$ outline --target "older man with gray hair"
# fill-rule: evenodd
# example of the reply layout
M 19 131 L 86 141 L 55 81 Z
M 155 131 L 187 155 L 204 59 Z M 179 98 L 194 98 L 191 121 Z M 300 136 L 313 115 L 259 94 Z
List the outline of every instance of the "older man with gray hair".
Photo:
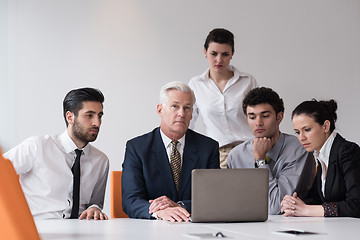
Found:
M 194 169 L 219 168 L 219 160 L 218 143 L 214 140 L 188 129 L 189 123 L 192 117 L 193 104 L 195 103 L 195 97 L 193 92 L 188 85 L 182 82 L 171 82 L 162 87 L 160 94 L 160 102 L 157 106 L 157 112 L 161 119 L 161 124 L 151 132 L 128 141 L 126 145 L 125 159 L 123 165 L 122 185 L 123 203 L 123 209 L 129 217 L 133 218 L 156 219 L 161 219 L 174 222 L 188 221 L 191 213 L 191 171 Z

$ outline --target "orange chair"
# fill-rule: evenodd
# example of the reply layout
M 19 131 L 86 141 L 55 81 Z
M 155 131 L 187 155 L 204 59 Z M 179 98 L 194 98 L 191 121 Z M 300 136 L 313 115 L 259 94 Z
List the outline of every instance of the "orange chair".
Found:
M 121 183 L 122 171 L 112 171 L 111 174 L 110 190 L 111 200 L 111 218 L 128 218 L 128 217 L 125 213 L 122 208 L 122 200 Z
M 0 210 L 1 214 L 0 221 L 0 228 L 1 238 L 7 239 L 22 240 L 28 239 L 41 240 L 38 233 L 31 213 L 21 187 L 17 176 L 12 164 L 9 160 L 3 158 L 1 150 L 0 151 Z

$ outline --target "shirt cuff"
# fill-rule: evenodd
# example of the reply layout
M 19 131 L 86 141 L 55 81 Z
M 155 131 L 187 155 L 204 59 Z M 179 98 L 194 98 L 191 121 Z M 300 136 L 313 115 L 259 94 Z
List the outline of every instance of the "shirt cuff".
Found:
M 180 205 L 179 206 L 185 209 L 186 209 L 186 205 L 181 201 L 179 201 L 176 203 Z
M 154 212 L 154 214 L 153 212 L 151 216 L 157 220 L 161 220 L 162 219 L 157 216 L 157 212 Z
M 338 204 L 334 202 L 326 202 L 322 204 L 322 205 L 324 209 L 324 217 L 338 217 Z
M 98 205 L 94 204 L 90 206 L 86 209 L 88 209 L 92 207 L 98 208 L 102 213 L 102 210 Z

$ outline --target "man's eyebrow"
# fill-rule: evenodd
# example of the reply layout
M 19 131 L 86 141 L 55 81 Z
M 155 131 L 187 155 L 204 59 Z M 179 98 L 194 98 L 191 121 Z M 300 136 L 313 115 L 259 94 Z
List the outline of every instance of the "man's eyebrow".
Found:
M 91 110 L 85 112 L 87 115 L 87 113 L 96 114 L 96 112 Z M 97 114 L 104 115 L 103 111 L 102 111 Z
M 181 105 L 180 102 L 176 101 L 173 101 L 169 104 L 177 104 Z M 192 105 L 192 103 L 186 103 L 182 106 L 188 106 Z
M 261 112 L 261 114 L 270 113 L 272 112 L 270 111 L 265 111 Z
M 260 114 L 272 113 L 270 112 L 272 111 L 262 111 L 264 112 L 260 112 Z M 253 112 L 249 112 L 251 113 L 247 113 L 247 115 L 257 115 Z

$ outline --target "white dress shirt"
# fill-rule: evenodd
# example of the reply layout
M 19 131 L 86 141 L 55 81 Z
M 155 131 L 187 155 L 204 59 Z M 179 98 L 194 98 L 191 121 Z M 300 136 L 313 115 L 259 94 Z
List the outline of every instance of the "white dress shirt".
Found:
M 243 97 L 252 89 L 258 86 L 258 85 L 254 77 L 249 74 L 241 72 L 229 64 L 229 70 L 233 71 L 234 75 L 231 79 L 229 79 L 222 93 L 213 80 L 209 78 L 209 69 L 202 74 L 191 79 L 189 85 L 195 93 L 196 99 L 193 109 L 193 117 L 190 123 L 190 128 L 193 129 L 199 114 L 201 114 L 203 119 L 206 135 L 218 141 L 220 147 L 224 146 L 228 144 L 246 140 L 252 137 L 252 134 L 247 122 L 247 119 L 243 112 L 242 105 Z
M 160 130 L 161 136 L 167 153 L 169 162 L 171 162 L 172 145 L 171 141 L 173 141 L 165 135 L 162 131 L 160 128 Z M 186 133 L 182 138 L 178 140 L 177 149 L 179 152 L 181 156 L 181 165 L 182 167 L 183 159 L 183 154 L 185 142 L 185 139 Z
M 319 161 L 321 165 L 322 171 L 321 179 L 322 181 L 322 188 L 321 188 L 324 198 L 325 196 L 325 186 L 327 171 L 329 163 L 330 152 L 331 150 L 332 145 L 337 133 L 335 132 L 337 131 L 333 131 L 324 144 L 320 150 L 320 152 L 318 152 L 315 150 L 313 154 L 314 154 L 315 161 Z
M 17 173 L 20 177 L 20 183 L 31 211 L 35 219 L 62 218 L 69 218 L 71 214 L 72 202 L 73 180 L 73 175 L 71 168 L 75 160 L 76 153 L 75 152 L 76 146 L 66 131 L 63 134 L 54 136 L 47 135 L 42 137 L 30 137 L 20 144 L 3 155 L 11 161 Z M 103 207 L 104 198 L 109 166 L 109 161 L 106 155 L 88 143 L 83 149 L 81 158 L 80 197 L 79 214 L 90 206 Z

